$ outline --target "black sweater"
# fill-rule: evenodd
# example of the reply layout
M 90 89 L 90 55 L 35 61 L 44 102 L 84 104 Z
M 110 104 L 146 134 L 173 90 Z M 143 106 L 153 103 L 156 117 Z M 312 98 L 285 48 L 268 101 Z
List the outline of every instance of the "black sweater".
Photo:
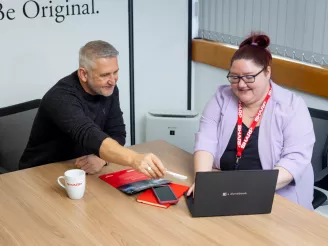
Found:
M 122 145 L 125 144 L 126 133 L 122 113 L 119 102 L 119 92 L 116 86 L 113 93 L 109 98 L 99 95 L 93 96 L 85 92 L 80 84 L 76 71 L 70 75 L 62 79 L 49 90 L 42 99 L 38 112 L 35 118 L 28 143 L 19 163 L 19 168 L 22 169 L 45 164 L 72 159 L 83 155 L 92 154 L 99 155 L 99 151 L 101 144 L 105 138 L 110 137 Z

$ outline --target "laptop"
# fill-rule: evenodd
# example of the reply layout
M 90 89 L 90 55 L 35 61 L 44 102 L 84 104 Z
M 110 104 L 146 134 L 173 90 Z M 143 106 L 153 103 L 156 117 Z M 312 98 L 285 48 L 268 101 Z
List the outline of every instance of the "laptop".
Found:
M 278 174 L 278 170 L 236 170 L 232 171 L 206 172 L 197 172 L 195 182 L 195 194 L 193 199 L 192 193 L 188 198 L 185 192 L 186 201 L 192 217 L 225 216 L 236 215 L 264 214 L 271 213 L 273 201 Z

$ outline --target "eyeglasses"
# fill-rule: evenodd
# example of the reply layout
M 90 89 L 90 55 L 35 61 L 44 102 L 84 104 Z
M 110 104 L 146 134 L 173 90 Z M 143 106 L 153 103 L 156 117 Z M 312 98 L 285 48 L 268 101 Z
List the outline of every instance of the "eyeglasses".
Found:
M 248 75 L 240 76 L 234 75 L 230 75 L 230 71 L 227 76 L 226 76 L 231 84 L 238 84 L 240 81 L 241 78 L 245 83 L 254 83 L 255 81 L 256 76 L 257 76 L 262 72 L 263 72 L 265 68 L 264 67 L 261 71 L 254 75 Z

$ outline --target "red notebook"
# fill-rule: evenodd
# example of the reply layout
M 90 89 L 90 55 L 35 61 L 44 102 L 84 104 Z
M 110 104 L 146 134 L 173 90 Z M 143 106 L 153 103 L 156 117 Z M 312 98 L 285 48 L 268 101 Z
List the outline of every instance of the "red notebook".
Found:
M 147 190 L 137 197 L 137 202 L 138 202 L 154 206 L 157 206 L 163 208 L 168 208 L 168 207 L 173 204 L 162 204 L 158 203 L 157 199 L 152 190 L 153 189 L 149 189 Z M 188 186 L 172 183 L 171 183 L 167 185 L 169 185 L 175 194 L 177 198 L 180 198 L 189 188 Z

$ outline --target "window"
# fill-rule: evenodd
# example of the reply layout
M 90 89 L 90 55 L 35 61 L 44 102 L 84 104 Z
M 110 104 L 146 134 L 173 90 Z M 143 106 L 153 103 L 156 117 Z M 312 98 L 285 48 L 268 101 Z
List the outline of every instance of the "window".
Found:
M 242 40 L 249 35 L 251 31 L 260 31 L 265 33 L 271 38 L 271 44 L 269 48 L 272 54 L 290 58 L 309 63 L 324 65 L 328 65 L 328 0 L 316 0 L 312 1 L 308 0 L 199 0 L 199 37 L 205 39 L 226 43 L 234 45 L 239 45 Z

